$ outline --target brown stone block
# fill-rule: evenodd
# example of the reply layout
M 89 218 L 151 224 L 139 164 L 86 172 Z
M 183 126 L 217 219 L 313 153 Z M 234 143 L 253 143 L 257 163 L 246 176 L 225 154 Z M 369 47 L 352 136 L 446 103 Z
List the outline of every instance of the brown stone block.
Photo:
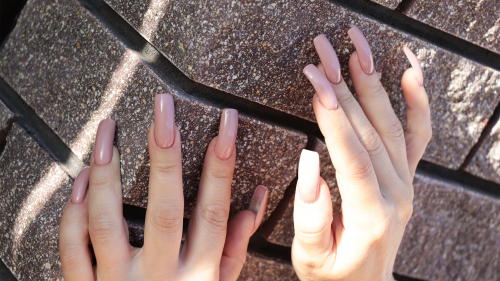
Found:
M 406 228 L 404 237 L 399 250 L 394 269 L 397 273 L 425 280 L 500 280 L 500 200 L 468 190 L 455 184 L 441 181 L 417 174 L 414 181 L 415 198 L 413 215 Z
M 4 103 L 0 100 L 0 130 L 2 129 L 4 124 L 13 116 L 12 112 L 6 107 Z
M 346 32 L 354 23 L 363 31 L 371 45 L 377 70 L 400 120 L 405 123 L 406 108 L 400 85 L 400 80 L 405 70 L 410 66 L 401 48 L 405 44 L 417 54 L 423 68 L 426 88 L 430 98 L 434 135 L 423 159 L 454 169 L 459 167 L 470 149 L 476 142 L 484 126 L 482 120 L 488 120 L 499 100 L 500 76 L 498 72 L 451 53 L 373 20 L 324 0 L 314 1 L 299 0 L 291 1 L 275 1 L 266 4 L 258 1 L 180 1 L 162 2 L 154 1 L 104 0 L 128 21 L 161 52 L 181 70 L 193 80 L 309 120 L 314 120 L 311 102 L 313 88 L 302 73 L 302 68 L 311 63 L 320 63 L 311 40 L 322 32 L 329 38 L 338 54 L 344 79 L 351 84 L 348 73 L 348 59 L 354 48 Z
M 493 128 L 491 133 L 486 140 L 480 147 L 474 156 L 471 162 L 466 169 L 469 172 L 475 175 L 488 180 L 500 183 L 500 121 Z
M 240 281 L 286 281 L 299 280 L 295 273 L 292 265 L 279 260 L 269 258 L 253 252 L 247 252 L 247 258 L 239 277 L 237 280 Z
M 460 0 L 438 1 L 417 0 L 406 13 L 408 16 L 476 44 L 495 52 L 500 53 L 500 2 L 496 0 L 472 0 L 464 1 Z
M 58 242 L 59 226 L 63 209 L 70 197 L 72 181 L 65 173 L 35 141 L 18 125 L 14 124 L 8 136 L 6 149 L 0 159 L 0 257 L 18 280 L 62 280 L 62 272 L 59 255 Z
M 195 200 L 204 156 L 210 140 L 217 135 L 221 109 L 195 100 L 176 90 L 176 85 L 167 85 L 143 63 L 135 53 L 127 49 L 101 24 L 88 12 L 76 2 L 69 0 L 28 1 L 15 29 L 0 54 L 0 74 L 81 159 L 88 162 L 98 124 L 103 118 L 113 118 L 118 122 L 115 143 L 121 155 L 122 182 L 124 191 L 124 203 L 146 207 L 149 170 L 149 158 L 147 146 L 147 132 L 153 121 L 154 95 L 163 92 L 174 94 L 176 107 L 176 123 L 181 133 L 183 152 L 183 170 L 186 216 L 190 214 Z M 295 176 L 299 154 L 307 140 L 305 135 L 261 122 L 241 115 L 237 144 L 237 159 L 232 191 L 232 213 L 247 208 L 255 187 L 262 183 L 270 188 L 267 217 L 283 196 L 284 191 Z

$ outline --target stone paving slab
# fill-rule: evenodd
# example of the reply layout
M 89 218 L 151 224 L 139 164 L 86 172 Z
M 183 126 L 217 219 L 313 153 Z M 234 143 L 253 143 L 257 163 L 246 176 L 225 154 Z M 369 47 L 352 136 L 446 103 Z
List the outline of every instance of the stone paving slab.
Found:
M 466 1 L 460 0 L 436 1 L 416 0 L 406 13 L 408 16 L 476 44 L 495 52 L 500 53 L 500 2 L 496 0 L 470 0 Z
M 13 117 L 13 113 L 6 107 L 4 103 L 0 100 L 0 130 L 1 130 L 4 124 L 12 117 Z
M 72 181 L 65 173 L 35 141 L 18 125 L 14 123 L 12 130 L 8 133 L 6 150 L 0 157 L 0 257 L 18 280 L 62 280 L 62 274 L 58 248 L 59 226 L 63 209 L 70 197 L 72 188 Z
M 205 151 L 211 139 L 217 135 L 221 109 L 198 102 L 177 91 L 175 85 L 167 85 L 142 63 L 135 53 L 128 50 L 86 10 L 73 0 L 44 0 L 40 1 L 29 1 L 22 13 L 15 29 L 0 54 L 0 74 L 81 159 L 88 162 L 98 124 L 103 118 L 113 118 L 118 122 L 115 143 L 121 154 L 122 181 L 124 190 L 124 203 L 146 207 L 149 170 L 149 156 L 147 150 L 147 129 L 153 123 L 154 94 L 166 92 L 174 95 L 176 106 L 176 123 L 180 130 L 183 143 L 183 171 L 186 214 L 188 218 L 194 204 Z M 307 142 L 305 135 L 261 122 L 240 115 L 237 143 L 237 159 L 232 191 L 232 213 L 247 207 L 256 186 L 262 184 L 270 187 L 270 194 L 267 217 L 282 198 L 284 191 L 295 176 L 300 152 Z
M 253 252 L 248 252 L 246 261 L 240 274 L 238 281 L 273 281 L 277 280 L 284 281 L 292 281 L 299 280 L 295 273 L 292 265 L 281 261 L 269 258 Z
M 459 186 L 433 179 L 417 174 L 414 181 L 415 194 L 413 215 L 406 228 L 405 235 L 401 244 L 395 265 L 394 271 L 400 274 L 426 280 L 500 280 L 500 199 L 490 197 L 474 192 L 466 190 Z
M 490 135 L 477 151 L 468 167 L 465 169 L 469 172 L 477 176 L 500 184 L 500 122 L 497 123 L 492 130 Z
M 427 91 L 430 96 L 434 135 L 424 156 L 426 160 L 454 169 L 459 167 L 470 149 L 477 140 L 484 126 L 482 120 L 488 120 L 499 100 L 500 76 L 498 72 L 451 53 L 373 20 L 324 0 L 314 1 L 305 0 L 261 2 L 251 1 L 156 1 L 104 0 L 182 71 L 193 80 L 303 118 L 314 120 L 311 102 L 313 88 L 302 73 L 302 68 L 311 63 L 319 64 L 319 59 L 314 50 L 313 38 L 323 32 L 330 40 L 339 55 L 343 77 L 351 84 L 348 74 L 348 59 L 354 48 L 346 32 L 354 23 L 363 31 L 370 43 L 374 56 L 375 65 L 400 120 L 404 123 L 406 108 L 400 85 L 400 80 L 405 70 L 410 66 L 401 48 L 405 44 L 416 53 L 422 63 Z

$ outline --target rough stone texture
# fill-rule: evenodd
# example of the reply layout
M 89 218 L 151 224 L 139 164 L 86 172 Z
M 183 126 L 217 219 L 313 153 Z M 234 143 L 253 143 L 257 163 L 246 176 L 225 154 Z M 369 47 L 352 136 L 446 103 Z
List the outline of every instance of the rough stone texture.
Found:
M 1 130 L 3 126 L 13 115 L 11 111 L 6 107 L 4 103 L 0 100 L 0 130 Z
M 488 180 L 500 183 L 500 121 L 494 127 L 490 135 L 477 151 L 468 167 L 465 169 L 469 172 L 475 175 Z
M 420 21 L 457 36 L 500 54 L 500 2 L 496 0 L 469 0 L 465 1 L 461 0 L 435 1 L 417 0 L 406 13 L 409 16 Z
M 415 194 L 413 215 L 407 226 L 395 265 L 395 272 L 425 280 L 500 280 L 500 200 L 474 192 L 466 190 L 459 186 L 436 180 L 417 174 L 414 183 Z
M 340 212 L 341 206 L 341 199 L 336 180 L 335 171 L 325 144 L 321 142 L 317 142 L 314 150 L 319 153 L 321 166 L 320 173 L 323 178 L 327 183 L 329 187 L 333 206 L 333 213 Z M 294 197 L 292 197 L 288 203 L 285 211 L 276 224 L 272 232 L 266 238 L 269 242 L 285 246 L 291 246 L 293 241 L 294 233 L 293 215 L 294 205 Z
M 18 280 L 62 280 L 62 276 L 58 246 L 58 239 L 59 225 L 63 209 L 71 194 L 71 187 L 72 181 L 56 163 L 27 134 L 22 128 L 15 123 L 7 138 L 7 148 L 0 158 L 0 257 Z
M 129 51 L 92 16 L 76 2 L 69 0 L 44 0 L 40 1 L 29 1 L 22 14 L 14 31 L 0 54 L 0 74 L 26 101 L 78 156 L 87 162 L 99 121 L 105 118 L 113 118 L 118 122 L 115 143 L 121 154 L 122 181 L 124 190 L 124 203 L 146 207 L 149 170 L 149 158 L 147 150 L 147 131 L 153 120 L 154 94 L 168 92 L 175 96 L 177 125 L 180 129 L 183 142 L 183 169 L 186 215 L 193 209 L 205 151 L 211 139 L 217 135 L 221 110 L 198 102 L 173 89 L 175 85 L 167 85 L 148 69 L 133 52 Z M 262 183 L 271 189 L 267 216 L 271 213 L 283 195 L 284 190 L 295 176 L 299 155 L 307 140 L 305 135 L 293 132 L 252 119 L 240 115 L 237 143 L 237 161 L 232 190 L 232 213 L 247 207 L 256 186 Z
M 372 1 L 379 4 L 388 7 L 386 8 L 395 9 L 397 7 L 402 0 L 370 0 Z
M 459 167 L 470 149 L 477 140 L 484 126 L 482 121 L 488 119 L 499 100 L 500 74 L 495 71 L 441 49 L 377 22 L 323 0 L 315 1 L 304 0 L 263 2 L 257 1 L 154 1 L 104 0 L 109 4 L 188 76 L 196 81 L 289 113 L 314 120 L 311 102 L 313 88 L 302 73 L 302 68 L 311 63 L 318 64 L 320 58 L 315 54 L 312 39 L 322 32 L 332 41 L 341 62 L 343 75 L 348 81 L 348 59 L 354 48 L 346 32 L 354 23 L 363 31 L 371 45 L 376 66 L 397 114 L 404 124 L 406 108 L 399 81 L 409 64 L 401 48 L 405 44 L 416 53 L 422 63 L 427 91 L 430 96 L 434 135 L 423 159 L 454 169 Z
M 282 281 L 292 281 L 299 280 L 294 271 L 292 265 L 278 260 L 268 258 L 256 253 L 248 251 L 247 258 L 239 277 L 237 280 L 240 281 L 273 281 L 277 280 Z

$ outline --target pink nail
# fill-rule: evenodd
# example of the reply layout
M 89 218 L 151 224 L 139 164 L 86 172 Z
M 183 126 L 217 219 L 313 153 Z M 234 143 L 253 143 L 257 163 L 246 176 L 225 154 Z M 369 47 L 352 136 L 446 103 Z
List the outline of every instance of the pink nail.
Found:
M 224 109 L 222 113 L 219 130 L 219 133 L 215 147 L 215 153 L 218 158 L 222 160 L 226 160 L 230 158 L 234 150 L 237 133 L 238 121 L 238 114 L 237 110 L 233 109 Z
M 419 62 L 415 54 L 405 45 L 403 48 L 404 51 L 411 65 L 414 70 L 415 78 L 417 82 L 420 86 L 423 86 L 423 73 Z
M 335 51 L 325 35 L 321 34 L 313 40 L 315 48 L 319 56 L 325 71 L 327 77 L 331 83 L 336 84 L 340 83 L 341 79 L 342 79 L 341 74 L 340 65 Z
M 113 143 L 115 131 L 116 124 L 115 120 L 111 119 L 105 119 L 100 122 L 98 129 L 95 143 L 94 156 L 94 163 L 98 165 L 104 165 L 108 164 L 111 160 L 113 155 Z
M 301 154 L 298 171 L 298 181 L 297 185 L 300 197 L 305 203 L 313 203 L 317 200 L 319 191 L 319 187 L 320 167 L 319 157 L 318 153 L 304 149 Z
M 72 203 L 77 204 L 81 203 L 84 199 L 86 194 L 89 181 L 89 174 L 90 168 L 88 167 L 83 168 L 77 177 L 74 182 L 71 198 Z
M 154 131 L 156 144 L 162 148 L 168 148 L 172 146 L 174 142 L 175 134 L 174 126 L 175 114 L 174 103 L 172 95 L 168 94 L 158 94 L 155 97 Z
M 260 185 L 258 186 L 257 186 L 255 190 L 248 209 L 257 215 L 258 214 L 261 207 L 263 201 L 268 191 L 268 188 L 264 186 Z
M 318 95 L 319 100 L 324 107 L 329 110 L 336 110 L 338 107 L 338 103 L 334 92 L 328 80 L 323 73 L 320 72 L 314 65 L 310 64 L 310 65 L 306 66 L 303 71 L 306 76 L 314 87 Z
M 370 75 L 374 72 L 374 66 L 372 53 L 367 40 L 357 26 L 353 25 L 348 32 L 348 34 L 352 41 L 355 46 L 356 50 L 358 54 L 359 61 L 362 69 L 365 74 Z

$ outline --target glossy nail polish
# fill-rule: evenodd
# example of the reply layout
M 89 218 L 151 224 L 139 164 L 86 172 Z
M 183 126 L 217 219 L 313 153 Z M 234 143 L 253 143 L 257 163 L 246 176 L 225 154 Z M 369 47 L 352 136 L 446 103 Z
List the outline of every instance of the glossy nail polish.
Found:
M 297 185 L 300 197 L 305 203 L 312 203 L 316 202 L 318 197 L 319 191 L 320 167 L 319 157 L 318 153 L 304 149 L 301 154 L 298 171 L 298 181 Z
M 100 122 L 98 129 L 95 143 L 94 156 L 94 163 L 97 165 L 104 165 L 108 164 L 111 160 L 113 155 L 113 143 L 115 132 L 116 122 L 112 119 L 105 119 Z
M 248 209 L 257 215 L 261 207 L 263 201 L 268 191 L 268 188 L 264 186 L 260 185 L 258 186 L 257 186 L 255 190 Z
M 348 32 L 348 34 L 352 41 L 355 46 L 358 56 L 360 64 L 362 69 L 365 74 L 370 75 L 374 72 L 374 66 L 372 53 L 367 40 L 357 26 L 353 25 Z
M 406 46 L 404 46 L 403 49 L 411 65 L 414 70 L 415 78 L 417 82 L 420 86 L 423 86 L 423 73 L 419 62 L 415 54 Z
M 238 120 L 238 114 L 237 110 L 233 109 L 224 109 L 222 113 L 221 118 L 219 130 L 219 134 L 215 146 L 215 153 L 218 158 L 222 160 L 226 160 L 230 158 L 232 154 L 235 147 L 235 143 L 237 134 Z
M 325 35 L 321 34 L 313 40 L 315 48 L 319 56 L 325 71 L 326 75 L 328 79 L 331 83 L 336 84 L 340 83 L 342 78 L 341 73 L 339 61 L 335 51 Z
M 89 181 L 89 174 L 90 168 L 88 167 L 83 168 L 77 177 L 74 182 L 71 198 L 72 203 L 77 204 L 82 203 L 86 195 L 88 185 Z
M 310 64 L 304 68 L 303 72 L 309 80 L 314 87 L 318 95 L 319 100 L 324 107 L 329 110 L 335 110 L 338 108 L 338 104 L 336 96 L 328 80 L 323 73 L 320 72 L 314 65 Z
M 174 101 L 172 95 L 168 94 L 159 94 L 155 96 L 154 132 L 155 140 L 157 145 L 162 148 L 168 148 L 172 146 L 174 142 L 175 134 L 174 126 L 175 116 Z

